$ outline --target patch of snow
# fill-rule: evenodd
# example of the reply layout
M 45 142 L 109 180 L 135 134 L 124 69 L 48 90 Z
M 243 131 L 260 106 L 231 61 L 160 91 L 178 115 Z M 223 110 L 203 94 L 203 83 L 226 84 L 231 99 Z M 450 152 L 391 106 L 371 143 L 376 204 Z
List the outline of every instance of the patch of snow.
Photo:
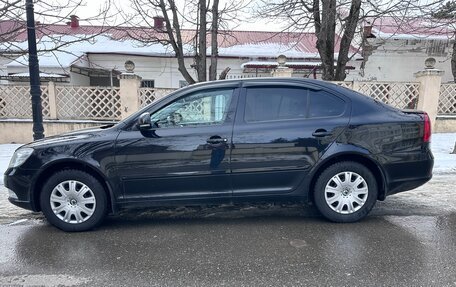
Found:
M 82 35 L 53 35 L 49 36 L 44 36 L 37 44 L 39 62 L 41 67 L 57 67 L 68 68 L 86 53 L 119 53 L 145 55 L 175 55 L 170 46 L 157 43 L 147 44 L 147 45 L 135 40 L 116 40 L 106 35 L 101 35 L 94 37 L 89 40 L 85 40 L 86 36 Z M 9 67 L 28 66 L 28 56 L 24 55 L 17 58 L 5 66 Z M 9 45 L 27 51 L 27 41 L 3 44 L 0 44 L 0 50 L 8 48 L 4 45 Z M 190 49 L 191 45 L 185 45 L 184 50 Z M 192 54 L 190 50 L 187 53 Z M 57 46 L 59 50 L 55 50 Z
M 372 34 L 374 34 L 377 38 L 382 39 L 387 39 L 408 40 L 448 40 L 452 38 L 452 35 L 440 34 L 426 34 L 412 33 L 408 34 L 398 33 L 387 33 L 383 32 L 378 29 L 372 28 Z
M 14 152 L 21 144 L 1 144 L 0 147 L 0 185 L 3 185 L 3 175 L 6 170 L 8 167 L 11 158 Z
M 241 68 L 243 68 L 249 65 L 262 66 L 277 66 L 279 62 L 275 61 L 250 61 L 242 64 L 241 63 Z M 308 61 L 306 62 L 287 62 L 286 61 L 285 66 L 321 66 L 321 61 L 317 61 L 313 62 Z
M 303 58 L 313 58 L 320 59 L 318 53 L 311 53 L 299 51 L 296 46 L 296 43 L 291 43 L 286 45 L 278 43 L 261 43 L 257 44 L 252 43 L 246 44 L 235 45 L 228 47 L 219 47 L 219 55 L 228 56 L 238 56 L 261 57 L 266 57 L 275 58 L 279 55 L 282 54 L 288 57 Z
M 445 173 L 456 172 L 456 154 L 450 154 L 453 150 L 456 140 L 456 133 L 438 133 L 432 134 L 431 141 L 431 149 L 433 153 L 434 157 L 434 166 L 433 173 L 437 174 L 441 173 Z
M 449 118 L 447 119 L 452 119 L 456 118 L 456 115 L 437 115 L 437 118 L 441 119 L 445 119 Z
M 70 77 L 67 75 L 55 74 L 45 73 L 40 72 L 39 75 L 40 77 L 55 78 L 61 78 Z M 26 72 L 22 72 L 24 73 L 19 73 L 11 74 L 8 76 L 17 77 L 29 77 L 30 75 L 30 73 Z

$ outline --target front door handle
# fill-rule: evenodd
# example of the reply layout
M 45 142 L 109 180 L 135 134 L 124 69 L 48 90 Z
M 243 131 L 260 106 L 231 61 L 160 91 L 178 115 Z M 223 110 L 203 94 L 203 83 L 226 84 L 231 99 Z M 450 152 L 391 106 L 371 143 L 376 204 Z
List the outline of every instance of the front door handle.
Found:
M 216 137 L 212 137 L 208 139 L 205 141 L 209 144 L 217 144 L 226 143 L 228 140 L 226 138 Z
M 332 135 L 332 133 L 327 131 L 328 130 L 322 129 L 317 129 L 316 131 L 311 134 L 315 137 L 323 137 Z

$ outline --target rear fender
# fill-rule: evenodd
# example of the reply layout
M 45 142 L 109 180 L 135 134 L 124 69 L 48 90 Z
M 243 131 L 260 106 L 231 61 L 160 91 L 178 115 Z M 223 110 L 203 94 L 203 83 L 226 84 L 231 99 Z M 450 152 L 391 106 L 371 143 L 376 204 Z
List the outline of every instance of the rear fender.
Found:
M 305 184 L 309 193 L 309 200 L 313 200 L 313 191 L 315 183 L 318 178 L 320 173 L 328 167 L 337 162 L 346 161 L 353 161 L 361 163 L 371 170 L 377 181 L 379 189 L 378 196 L 378 200 L 385 200 L 387 192 L 387 187 L 385 173 L 378 160 L 374 157 L 371 154 L 368 150 L 353 145 L 347 144 L 334 143 L 313 167 L 310 172 L 306 183 Z

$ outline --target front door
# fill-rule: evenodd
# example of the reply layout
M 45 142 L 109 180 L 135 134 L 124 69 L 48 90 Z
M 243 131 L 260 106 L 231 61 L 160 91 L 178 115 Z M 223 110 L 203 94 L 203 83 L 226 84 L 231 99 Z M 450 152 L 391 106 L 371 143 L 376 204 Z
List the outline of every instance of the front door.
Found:
M 230 196 L 232 191 L 229 175 L 229 156 L 235 105 L 234 94 L 235 88 L 222 88 L 218 89 L 198 91 L 182 96 L 161 108 L 151 113 L 151 120 L 157 127 L 149 131 L 140 131 L 135 127 L 121 132 L 117 140 L 116 153 L 117 172 L 121 180 L 126 201 L 183 199 Z

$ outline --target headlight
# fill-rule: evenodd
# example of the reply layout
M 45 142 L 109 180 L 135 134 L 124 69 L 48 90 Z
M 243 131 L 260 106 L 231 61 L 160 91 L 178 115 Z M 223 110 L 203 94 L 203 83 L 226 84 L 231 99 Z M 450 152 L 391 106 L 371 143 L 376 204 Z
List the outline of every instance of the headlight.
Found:
M 16 150 L 11 159 L 9 166 L 9 168 L 14 168 L 18 167 L 24 163 L 30 156 L 33 152 L 33 149 L 31 148 L 18 148 L 20 149 Z

